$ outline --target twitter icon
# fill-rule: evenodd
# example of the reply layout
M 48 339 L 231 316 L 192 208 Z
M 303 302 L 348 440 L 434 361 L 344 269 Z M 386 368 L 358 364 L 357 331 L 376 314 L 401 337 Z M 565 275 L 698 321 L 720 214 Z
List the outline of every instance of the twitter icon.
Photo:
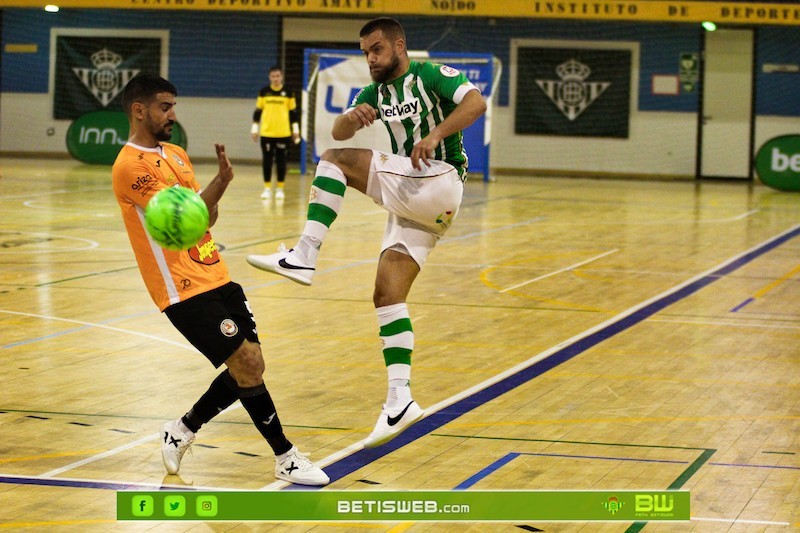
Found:
M 181 517 L 185 515 L 186 511 L 186 501 L 184 496 L 178 495 L 170 495 L 165 497 L 164 502 L 164 514 L 168 517 Z

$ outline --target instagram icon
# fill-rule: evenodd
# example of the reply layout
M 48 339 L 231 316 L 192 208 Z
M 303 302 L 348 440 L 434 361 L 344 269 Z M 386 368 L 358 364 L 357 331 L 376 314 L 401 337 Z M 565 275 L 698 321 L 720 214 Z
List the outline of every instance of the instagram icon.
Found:
M 196 514 L 200 517 L 212 517 L 218 515 L 218 501 L 216 496 L 210 495 L 198 495 L 196 501 Z

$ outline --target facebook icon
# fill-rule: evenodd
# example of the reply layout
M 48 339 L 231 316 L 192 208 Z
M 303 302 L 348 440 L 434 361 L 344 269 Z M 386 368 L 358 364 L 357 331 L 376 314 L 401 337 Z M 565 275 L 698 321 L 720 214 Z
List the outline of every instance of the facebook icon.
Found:
M 148 517 L 153 515 L 154 511 L 154 500 L 152 496 L 144 495 L 137 495 L 132 498 L 132 505 L 131 510 L 134 517 Z

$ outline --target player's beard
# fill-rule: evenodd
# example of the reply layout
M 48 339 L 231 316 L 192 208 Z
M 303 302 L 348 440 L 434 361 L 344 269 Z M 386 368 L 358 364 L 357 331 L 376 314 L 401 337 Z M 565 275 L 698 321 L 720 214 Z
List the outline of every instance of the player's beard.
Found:
M 158 130 L 154 131 L 154 135 L 157 140 L 165 142 L 170 140 L 172 136 L 172 128 L 174 124 L 174 121 L 170 121 Z
M 374 70 L 370 69 L 370 74 L 374 82 L 379 83 L 383 83 L 392 79 L 392 76 L 396 71 L 399 65 L 399 56 L 394 53 L 388 65 L 379 69 Z

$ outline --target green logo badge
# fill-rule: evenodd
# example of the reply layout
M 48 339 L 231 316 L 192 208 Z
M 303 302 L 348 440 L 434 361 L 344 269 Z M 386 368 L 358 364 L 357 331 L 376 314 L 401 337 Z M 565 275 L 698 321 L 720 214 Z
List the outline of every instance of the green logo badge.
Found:
M 603 506 L 608 510 L 611 515 L 615 515 L 624 505 L 624 503 L 620 501 L 616 496 L 610 496 L 606 502 L 603 502 Z
M 112 165 L 120 149 L 127 141 L 129 130 L 128 120 L 125 114 L 119 111 L 94 111 L 83 115 L 74 120 L 67 131 L 66 140 L 67 147 L 71 156 L 85 163 Z M 177 122 L 173 125 L 171 143 L 187 148 L 187 136 L 181 125 Z
M 144 495 L 137 495 L 132 498 L 131 510 L 134 517 L 151 517 L 154 513 L 154 500 L 152 496 Z
M 755 161 L 755 168 L 759 177 L 764 184 L 779 190 L 792 191 L 800 191 L 800 135 L 784 135 L 769 140 L 758 150 Z
M 198 517 L 212 517 L 218 515 L 218 501 L 216 496 L 212 495 L 198 495 L 196 502 L 196 513 Z
M 170 496 L 166 496 L 164 500 L 164 514 L 168 517 L 180 517 L 185 515 L 186 511 L 186 501 L 184 496 L 178 495 L 172 495 Z

